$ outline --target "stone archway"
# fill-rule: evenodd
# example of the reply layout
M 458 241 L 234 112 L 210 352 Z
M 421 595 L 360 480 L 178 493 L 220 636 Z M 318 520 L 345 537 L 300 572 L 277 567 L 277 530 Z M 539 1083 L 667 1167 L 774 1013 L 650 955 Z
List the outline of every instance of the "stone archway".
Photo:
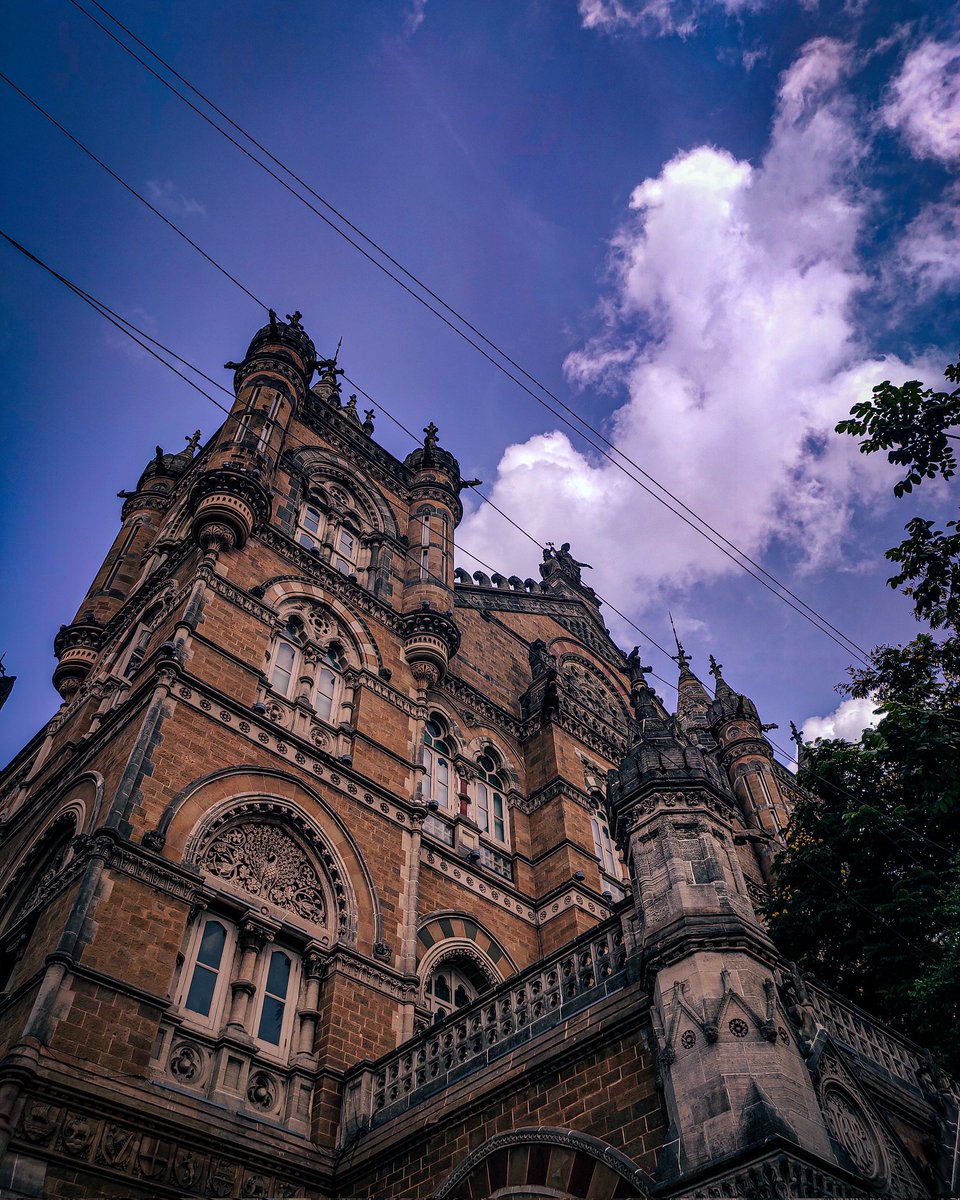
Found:
M 475 1150 L 455 1168 L 434 1194 L 435 1200 L 471 1200 L 480 1196 L 502 1200 L 584 1200 L 588 1195 L 597 1200 L 640 1200 L 650 1194 L 653 1181 L 624 1154 L 593 1136 L 559 1128 L 538 1127 L 519 1129 L 495 1135 Z

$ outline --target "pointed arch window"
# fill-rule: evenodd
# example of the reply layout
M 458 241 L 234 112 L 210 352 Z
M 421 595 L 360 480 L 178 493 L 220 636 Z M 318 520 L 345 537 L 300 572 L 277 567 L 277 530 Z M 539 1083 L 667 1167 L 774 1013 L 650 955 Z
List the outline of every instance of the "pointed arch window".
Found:
M 439 1022 L 456 1010 L 469 1006 L 478 997 L 479 991 L 474 981 L 455 963 L 447 962 L 437 967 L 428 978 L 425 989 L 425 998 L 427 1006 L 433 1013 L 434 1022 Z
M 476 760 L 477 775 L 473 786 L 474 815 L 481 832 L 493 840 L 502 844 L 507 844 L 507 827 L 506 804 L 504 797 L 505 789 L 501 772 L 502 768 L 493 750 L 487 750 Z
M 436 713 L 425 723 L 423 762 L 424 767 L 423 786 L 424 799 L 428 802 L 433 801 L 442 809 L 449 809 L 451 797 L 451 753 L 445 724 Z
M 309 551 L 324 548 L 329 556 L 330 565 L 343 574 L 350 575 L 357 573 L 360 559 L 362 522 L 353 506 L 353 502 L 341 488 L 312 485 L 309 497 L 301 507 L 298 517 L 295 539 Z

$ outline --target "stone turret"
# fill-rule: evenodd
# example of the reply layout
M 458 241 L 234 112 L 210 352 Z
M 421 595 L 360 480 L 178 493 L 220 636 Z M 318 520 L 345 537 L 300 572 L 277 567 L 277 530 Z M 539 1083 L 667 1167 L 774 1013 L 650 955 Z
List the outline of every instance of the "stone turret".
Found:
M 769 874 L 773 858 L 782 843 L 782 834 L 789 822 L 790 806 L 774 769 L 772 747 L 764 735 L 772 726 L 763 724 L 752 700 L 732 689 L 722 675 L 722 668 L 711 655 L 711 670 L 716 682 L 715 698 L 709 709 L 708 716 L 710 728 L 720 747 L 719 761 L 729 776 L 747 824 L 764 836 L 761 852 L 761 861 L 765 871 Z
M 291 419 L 304 401 L 316 364 L 316 350 L 300 323 L 301 313 L 295 312 L 282 323 L 271 310 L 269 322 L 254 337 L 242 362 L 225 364 L 234 371 L 235 402 L 190 492 L 193 534 L 204 549 L 228 550 L 241 547 L 255 527 L 270 517 L 268 481 L 279 458 Z
M 424 444 L 407 456 L 403 464 L 412 474 L 408 515 L 408 552 L 404 570 L 403 614 L 404 654 L 421 689 L 432 687 L 444 674 L 448 663 L 459 647 L 460 635 L 453 617 L 454 595 L 453 533 L 463 514 L 459 493 L 462 482 L 458 460 L 438 445 L 438 428 L 432 422 L 424 430 Z
M 192 465 L 200 437 L 199 429 L 187 440 L 187 446 L 179 453 L 167 453 L 159 446 L 141 474 L 135 490 L 118 492 L 123 501 L 121 524 L 114 542 L 71 624 L 62 626 L 55 639 L 54 650 L 58 660 L 53 676 L 54 685 L 65 701 L 70 699 L 90 672 L 98 656 L 105 626 L 125 601 L 141 576 L 164 515 L 168 511 L 176 483 Z
M 703 689 L 682 653 L 678 714 L 671 717 L 644 678 L 645 670 L 632 658 L 633 744 L 609 783 L 608 805 L 634 881 L 639 931 L 639 965 L 651 988 L 662 1083 L 671 1126 L 658 1169 L 664 1184 L 680 1181 L 725 1158 L 774 1146 L 800 1146 L 830 1162 L 835 1161 L 807 1068 L 794 1043 L 781 1039 L 775 978 L 776 951 L 754 911 L 734 842 L 743 827 L 738 800 L 710 742 Z

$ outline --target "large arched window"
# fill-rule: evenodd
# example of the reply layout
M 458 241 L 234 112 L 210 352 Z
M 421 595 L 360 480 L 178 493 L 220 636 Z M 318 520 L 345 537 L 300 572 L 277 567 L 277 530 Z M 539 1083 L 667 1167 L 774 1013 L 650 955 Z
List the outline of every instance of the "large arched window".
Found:
M 473 783 L 473 794 L 474 818 L 481 832 L 493 841 L 506 845 L 508 829 L 502 766 L 495 751 L 487 749 L 478 758 L 476 764 L 476 777 Z
M 305 696 L 321 720 L 335 724 L 338 718 L 342 689 L 342 673 L 346 660 L 343 644 L 338 638 L 330 636 L 333 631 L 331 622 L 324 620 L 305 621 L 300 615 L 290 614 L 275 639 L 270 656 L 269 678 L 271 690 L 290 701 Z
M 445 812 L 451 808 L 451 774 L 452 770 L 449 737 L 446 725 L 438 714 L 432 714 L 431 718 L 425 723 L 424 734 L 423 764 L 424 768 L 423 783 L 423 796 L 428 805 L 432 802 Z

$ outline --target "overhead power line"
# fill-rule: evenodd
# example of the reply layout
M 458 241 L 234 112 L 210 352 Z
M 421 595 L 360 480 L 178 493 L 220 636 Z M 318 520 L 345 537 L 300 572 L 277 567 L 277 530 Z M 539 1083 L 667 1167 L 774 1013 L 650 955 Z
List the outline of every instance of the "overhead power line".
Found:
M 289 168 L 153 50 L 97 0 L 89 0 L 104 15 L 186 87 L 292 179 L 399 270 L 495 352 L 559 405 L 561 412 L 524 383 L 448 317 L 395 274 L 232 135 L 213 120 L 76 0 L 69 2 L 201 118 L 290 193 L 376 267 L 433 314 L 539 404 L 630 479 L 784 603 L 843 648 L 866 662 L 868 652 L 704 519 L 521 366 L 411 272 L 406 269 Z M 622 464 L 628 463 L 643 479 Z M 582 429 L 573 424 L 564 412 L 574 419 Z M 584 430 L 600 441 L 600 446 Z
M 212 403 L 222 412 L 228 414 L 231 410 L 190 379 L 157 352 L 163 352 L 234 400 L 233 392 L 85 290 L 61 274 L 1 229 L 0 236 L 19 252 L 54 278 L 116 328 Z M 353 381 L 344 376 L 345 380 L 355 387 L 418 445 L 420 441 L 408 427 Z M 651 644 L 672 661 L 677 660 L 637 624 L 598 594 L 598 599 L 620 615 Z M 939 849 L 948 849 L 940 843 L 901 821 L 893 821 L 913 836 Z M 495 568 L 461 545 L 459 550 L 493 573 Z M 535 538 L 494 505 L 491 506 L 539 547 Z M 834 790 L 842 792 L 852 799 L 857 799 L 834 781 L 815 776 Z M 423 566 L 418 556 L 413 550 L 400 548 L 402 556 Z M 675 691 L 676 684 L 651 670 L 652 677 Z M 291 435 L 288 443 L 307 448 L 312 444 Z M 880 831 L 903 853 L 904 849 L 885 829 Z M 443 586 L 446 582 L 427 568 L 430 577 Z M 786 751 L 771 741 L 773 748 L 787 757 Z M 908 855 L 916 864 L 920 862 L 915 856 Z M 875 914 L 882 923 L 888 924 L 879 914 Z M 811 866 L 813 872 L 821 875 Z

